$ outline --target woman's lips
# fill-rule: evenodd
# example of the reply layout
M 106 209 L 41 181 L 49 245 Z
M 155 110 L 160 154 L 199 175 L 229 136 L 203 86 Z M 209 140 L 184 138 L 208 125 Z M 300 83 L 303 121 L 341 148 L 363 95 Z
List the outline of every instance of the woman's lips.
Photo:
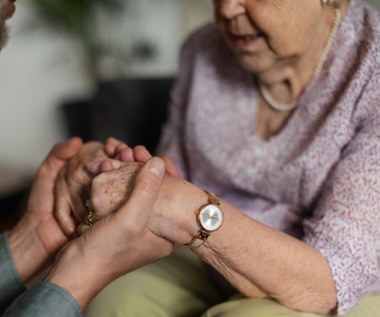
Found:
M 237 34 L 229 33 L 229 36 L 230 40 L 235 47 L 246 49 L 252 47 L 261 37 L 263 35 L 259 34 Z

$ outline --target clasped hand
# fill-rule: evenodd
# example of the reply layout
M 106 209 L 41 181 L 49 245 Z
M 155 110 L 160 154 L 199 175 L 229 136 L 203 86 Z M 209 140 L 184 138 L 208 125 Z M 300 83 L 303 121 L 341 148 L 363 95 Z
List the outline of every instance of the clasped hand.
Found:
M 129 198 L 134 187 L 136 176 L 144 163 L 153 158 L 144 146 L 139 146 L 132 148 L 114 139 L 109 139 L 105 146 L 105 152 L 108 157 L 85 164 L 87 173 L 93 177 L 90 187 L 84 191 L 89 198 L 87 207 L 83 199 L 76 204 L 71 204 L 71 218 L 67 214 L 58 216 L 59 219 L 68 219 L 79 222 L 78 233 L 81 234 L 94 224 L 118 210 Z M 168 157 L 161 158 L 165 163 L 165 174 L 159 194 L 147 221 L 147 229 L 157 236 L 179 244 L 186 244 L 198 231 L 194 218 L 195 206 L 199 206 L 203 201 L 197 203 L 197 199 L 193 199 L 201 192 L 201 200 L 204 195 L 198 188 L 180 178 L 177 169 Z M 67 208 L 60 208 L 60 212 L 69 212 Z M 81 194 L 74 194 L 74 199 Z M 69 180 L 74 177 L 64 177 Z M 70 188 L 75 188 L 76 184 Z
M 85 144 L 79 154 L 69 161 L 58 175 L 55 190 L 55 212 L 57 220 L 67 237 L 71 237 L 81 233 L 88 228 L 88 216 L 91 211 L 91 224 L 119 209 L 129 198 L 136 182 L 136 177 L 144 163 L 150 160 L 152 156 L 142 145 L 133 149 L 118 140 L 110 138 L 105 145 L 95 142 Z M 169 158 L 163 157 L 167 174 L 178 177 L 179 173 Z
M 55 258 L 56 254 L 60 252 L 47 279 L 69 291 L 78 301 L 81 306 L 85 307 L 90 299 L 102 288 L 115 278 L 138 267 L 154 261 L 171 253 L 173 249 L 173 243 L 152 233 L 146 224 L 158 195 L 165 170 L 165 162 L 161 159 L 148 157 L 144 162 L 128 164 L 128 171 L 125 175 L 124 190 L 119 192 L 111 191 L 108 203 L 116 202 L 113 209 L 102 213 L 102 204 L 97 203 L 95 197 L 90 197 L 91 192 L 96 194 L 103 185 L 102 181 L 109 170 L 110 162 L 109 148 L 111 143 L 114 152 L 121 153 L 126 146 L 114 139 L 105 146 L 95 142 L 83 145 L 80 139 L 74 138 L 66 142 L 55 146 L 45 160 L 38 171 L 32 187 L 25 214 L 8 236 L 9 245 L 15 265 L 22 280 L 26 283 Z M 77 228 L 83 221 L 83 217 L 87 211 L 84 205 L 84 200 L 90 198 L 97 204 L 97 220 L 94 226 L 78 237 Z M 87 274 L 82 273 L 85 264 Z M 93 170 L 97 164 L 97 171 Z

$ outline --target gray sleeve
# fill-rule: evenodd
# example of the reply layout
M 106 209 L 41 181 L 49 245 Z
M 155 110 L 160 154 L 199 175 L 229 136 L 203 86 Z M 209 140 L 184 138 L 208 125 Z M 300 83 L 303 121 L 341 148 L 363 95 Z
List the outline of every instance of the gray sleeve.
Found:
M 72 296 L 63 289 L 48 282 L 41 282 L 25 292 L 14 301 L 1 317 L 36 317 L 34 316 L 43 317 L 82 317 L 83 315 L 79 305 Z
M 25 288 L 15 267 L 9 247 L 7 238 L 7 234 L 2 234 L 0 237 L 0 315 L 10 304 L 15 298 L 25 291 Z

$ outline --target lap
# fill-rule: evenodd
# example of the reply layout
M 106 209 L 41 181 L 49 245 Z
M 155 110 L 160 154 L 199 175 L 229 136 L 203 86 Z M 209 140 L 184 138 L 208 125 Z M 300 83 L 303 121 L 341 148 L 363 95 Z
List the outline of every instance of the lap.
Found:
M 127 317 L 131 316 L 180 317 L 271 317 L 277 316 L 288 317 L 322 317 L 316 314 L 297 312 L 287 308 L 271 300 L 265 299 L 248 299 L 241 296 L 236 296 L 227 302 L 223 302 L 223 296 L 210 280 L 207 271 L 199 258 L 186 249 L 180 249 L 171 256 L 132 272 L 116 280 L 99 293 L 91 303 L 86 313 L 86 317 Z M 375 296 L 368 296 L 352 311 L 344 315 L 344 317 L 377 317 L 380 310 L 380 295 Z
M 274 301 L 267 299 L 249 299 L 241 297 L 232 299 L 229 301 L 216 305 L 208 310 L 202 317 L 264 317 L 273 317 L 277 316 L 286 317 L 322 317 L 322 315 L 295 311 L 279 304 Z M 351 311 L 341 317 L 377 317 L 380 310 L 380 295 L 375 295 L 371 296 L 367 296 Z
M 116 280 L 108 286 L 94 298 L 86 312 L 86 317 L 105 317 L 110 316 L 117 317 L 140 316 L 160 316 L 164 317 L 199 316 L 209 307 L 216 304 L 222 300 L 220 295 L 210 282 L 200 259 L 187 249 L 180 249 L 171 256 L 132 272 Z

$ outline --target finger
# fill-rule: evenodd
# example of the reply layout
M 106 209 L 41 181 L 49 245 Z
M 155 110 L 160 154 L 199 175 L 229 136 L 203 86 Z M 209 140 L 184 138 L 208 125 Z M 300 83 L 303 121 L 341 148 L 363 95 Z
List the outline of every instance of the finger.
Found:
M 164 161 L 159 158 L 154 157 L 145 164 L 140 171 L 137 177 L 134 189 L 127 203 L 119 210 L 121 215 L 123 216 L 124 221 L 132 222 L 136 231 L 145 226 L 159 193 L 161 184 L 163 178 L 165 167 Z
M 116 160 L 111 159 L 107 159 L 105 160 L 101 160 L 87 164 L 86 167 L 87 171 L 94 175 L 95 176 L 99 175 L 100 173 L 112 171 L 112 170 L 119 169 L 123 164 L 123 162 Z
M 64 187 L 59 186 L 57 183 L 54 189 L 55 202 L 54 200 L 54 216 L 65 235 L 69 238 L 75 235 L 76 231 L 77 224 L 84 218 L 86 211 L 82 198 L 76 195 L 72 196 Z M 77 207 L 73 210 L 73 206 Z M 61 174 L 59 177 L 63 177 Z
M 68 238 L 70 238 L 74 236 L 76 232 L 77 222 L 77 221 L 72 215 L 72 213 L 68 203 L 62 197 L 58 197 L 56 200 L 56 206 L 55 210 L 54 215 L 61 229 Z
M 170 157 L 164 156 L 162 158 L 165 163 L 166 168 L 166 172 L 170 175 L 176 177 L 181 177 L 181 176 L 179 171 Z
M 82 141 L 80 138 L 74 137 L 65 142 L 56 144 L 45 159 L 38 172 L 38 175 L 41 176 L 41 174 L 48 175 L 52 178 L 56 178 L 56 175 L 66 162 L 78 154 L 82 146 Z
M 91 228 L 91 226 L 83 223 L 80 223 L 77 228 L 77 232 L 78 236 L 80 236 L 85 232 Z
M 117 155 L 122 151 L 125 149 L 129 148 L 125 143 L 122 143 L 118 144 L 115 150 L 116 152 L 115 154 Z
M 78 137 L 73 137 L 68 140 L 68 141 L 56 144 L 53 148 L 51 152 L 53 156 L 61 160 L 66 160 L 70 159 L 79 153 L 80 150 L 82 145 L 82 140 Z
M 102 171 L 101 172 L 101 167 L 103 163 L 106 160 L 101 160 L 97 161 L 86 164 L 86 170 L 94 176 L 95 176 L 99 175 Z
M 95 176 L 101 173 L 100 171 L 100 167 L 103 161 L 94 161 L 96 162 L 92 162 L 85 165 L 86 170 L 94 176 Z
M 79 153 L 81 149 L 82 145 L 82 140 L 79 138 L 72 138 L 65 142 L 55 145 L 46 158 L 44 162 L 39 169 L 36 176 L 36 182 L 32 189 L 32 191 L 39 186 L 39 182 L 42 182 L 46 184 L 49 182 L 51 183 L 50 192 L 45 194 L 49 195 L 52 194 L 55 182 L 58 176 L 60 171 L 68 160 L 69 160 Z M 67 237 L 71 237 L 75 230 L 76 225 L 74 219 L 70 215 L 71 211 L 64 210 L 60 218 L 60 225 L 64 233 Z M 51 202 L 51 206 L 48 208 L 53 208 L 57 203 L 56 199 L 54 202 Z M 64 200 L 63 195 L 59 196 L 56 195 L 56 197 L 61 197 L 62 200 Z M 41 206 L 31 207 L 34 208 L 41 208 Z M 31 200 L 29 203 L 32 204 Z
M 107 172 L 111 171 L 120 167 L 120 165 L 118 161 L 117 160 L 118 166 L 114 166 L 112 162 L 110 160 L 106 160 L 102 162 L 100 166 L 100 172 Z
M 110 157 L 114 157 L 115 155 L 115 150 L 118 143 L 118 140 L 114 138 L 111 137 L 107 139 L 104 148 L 105 153 Z
M 144 163 L 148 161 L 148 160 L 152 158 L 152 156 L 145 146 L 140 145 L 138 146 L 137 146 L 133 149 L 134 157 L 137 162 L 141 162 Z
M 123 142 L 115 138 L 111 137 L 106 140 L 106 143 L 104 147 L 105 153 L 106 153 L 108 157 L 112 158 L 116 156 L 117 154 L 117 147 L 121 145 L 125 145 L 127 148 L 127 145 Z
M 115 158 L 127 163 L 134 162 L 135 160 L 134 156 L 133 149 L 132 149 L 128 147 L 128 148 L 123 149 Z

